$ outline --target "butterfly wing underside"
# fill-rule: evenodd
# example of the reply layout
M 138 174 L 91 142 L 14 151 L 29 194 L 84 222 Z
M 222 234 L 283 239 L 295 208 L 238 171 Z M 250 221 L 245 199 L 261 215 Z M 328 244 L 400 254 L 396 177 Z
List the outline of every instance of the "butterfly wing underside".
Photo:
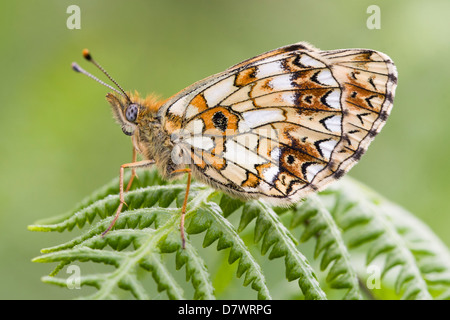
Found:
M 169 99 L 161 109 L 164 129 L 174 137 L 173 142 L 187 154 L 196 177 L 214 187 L 245 198 L 264 198 L 275 204 L 287 204 L 300 200 L 312 192 L 320 190 L 347 172 L 360 158 L 374 137 L 382 128 L 391 110 L 397 81 L 397 73 L 393 62 L 383 53 L 365 49 L 353 49 L 321 51 L 303 43 L 299 43 L 271 51 L 245 61 L 195 84 Z

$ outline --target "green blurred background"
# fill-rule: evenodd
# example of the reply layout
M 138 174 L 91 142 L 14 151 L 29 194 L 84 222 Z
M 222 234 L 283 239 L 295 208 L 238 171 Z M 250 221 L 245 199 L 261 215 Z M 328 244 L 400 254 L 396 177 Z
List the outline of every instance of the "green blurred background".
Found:
M 386 52 L 396 63 L 399 73 L 399 82 L 393 111 L 386 125 L 359 164 L 351 171 L 351 175 L 412 212 L 428 224 L 446 244 L 450 246 L 450 207 L 449 130 L 450 108 L 450 34 L 450 1 L 255 1 L 74 1 L 22 1 L 2 1 L 0 5 L 1 62 L 0 169 L 0 299 L 58 299 L 76 296 L 73 292 L 41 283 L 40 277 L 49 273 L 52 267 L 31 262 L 41 248 L 59 244 L 72 235 L 32 233 L 25 227 L 37 220 L 66 212 L 82 199 L 117 175 L 120 164 L 129 162 L 131 155 L 130 141 L 113 121 L 110 109 L 104 98 L 107 89 L 72 71 L 70 65 L 73 60 L 103 79 L 97 70 L 82 59 L 81 50 L 86 47 L 101 64 L 127 89 L 135 89 L 144 94 L 155 92 L 166 98 L 194 82 L 265 51 L 300 41 L 307 41 L 322 49 L 363 47 Z M 69 15 L 66 10 L 71 3 L 81 7 L 81 30 L 70 30 L 65 26 Z M 377 4 L 381 10 L 381 30 L 371 30 L 366 27 L 368 5 Z

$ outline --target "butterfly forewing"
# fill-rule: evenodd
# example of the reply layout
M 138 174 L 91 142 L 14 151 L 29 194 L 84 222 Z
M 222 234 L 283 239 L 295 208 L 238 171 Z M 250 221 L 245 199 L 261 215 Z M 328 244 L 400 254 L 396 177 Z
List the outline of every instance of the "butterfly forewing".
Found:
M 161 117 L 164 121 L 163 126 L 169 134 L 183 132 L 184 139 L 173 141 L 189 155 L 190 164 L 197 178 L 217 188 L 242 197 L 263 197 L 277 204 L 288 204 L 304 197 L 310 192 L 322 189 L 329 183 L 340 177 L 358 161 L 370 142 L 382 127 L 391 109 L 397 78 L 396 70 L 391 60 L 384 54 L 371 50 L 357 49 L 322 51 L 301 43 L 268 52 L 238 64 L 219 74 L 212 76 L 189 87 L 173 97 L 161 109 Z

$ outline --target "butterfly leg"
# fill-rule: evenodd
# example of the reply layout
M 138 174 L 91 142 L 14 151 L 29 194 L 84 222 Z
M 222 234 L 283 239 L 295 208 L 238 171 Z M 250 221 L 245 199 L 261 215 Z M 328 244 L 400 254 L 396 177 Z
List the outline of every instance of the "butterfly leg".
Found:
M 151 165 L 154 164 L 154 160 L 144 160 L 142 161 L 129 163 L 121 165 L 120 169 L 119 182 L 119 189 L 120 187 L 119 195 L 120 203 L 115 216 L 113 220 L 109 226 L 102 234 L 102 236 L 106 235 L 112 228 L 117 220 L 123 207 L 123 204 L 126 204 L 124 200 L 124 176 L 124 170 L 125 168 L 129 168 L 133 169 L 146 167 Z
M 190 189 L 192 174 L 192 170 L 189 168 L 186 168 L 182 169 L 175 170 L 171 173 L 187 173 L 188 175 L 188 179 L 187 183 L 185 196 L 183 204 L 181 210 L 181 215 L 180 230 L 182 243 L 182 247 L 184 250 L 185 246 L 185 242 L 184 225 L 187 202 Z
M 133 181 L 135 177 L 138 178 L 138 177 L 134 168 L 132 168 L 132 173 L 129 181 L 127 187 L 126 186 L 125 192 L 128 192 L 131 187 Z M 137 152 L 135 147 L 133 147 L 132 163 L 136 163 L 137 157 Z

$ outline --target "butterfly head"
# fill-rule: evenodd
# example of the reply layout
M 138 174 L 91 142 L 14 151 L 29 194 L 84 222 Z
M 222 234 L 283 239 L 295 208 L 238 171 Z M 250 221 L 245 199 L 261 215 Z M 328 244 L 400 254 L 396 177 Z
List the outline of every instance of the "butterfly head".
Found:
M 126 93 L 126 95 L 119 94 L 115 92 L 107 94 L 106 98 L 112 108 L 113 114 L 125 134 L 130 136 L 134 134 L 135 130 L 140 126 L 151 123 L 156 120 L 156 113 L 160 104 L 156 98 L 152 96 L 142 99 L 138 93 L 130 94 L 132 93 Z
M 128 100 L 124 97 L 120 95 L 113 93 L 108 93 L 106 97 L 112 108 L 113 114 L 125 134 L 130 136 L 133 135 L 136 129 L 137 125 L 138 116 L 140 116 L 140 106 L 138 103 Z
M 84 58 L 95 65 L 99 69 L 116 85 L 117 89 L 105 83 L 83 69 L 75 63 L 72 63 L 72 68 L 77 72 L 84 74 L 114 91 L 107 94 L 106 98 L 112 108 L 114 116 L 125 134 L 130 136 L 134 134 L 136 128 L 143 124 L 143 122 L 147 123 L 153 121 L 156 116 L 157 110 L 161 104 L 152 96 L 150 96 L 145 99 L 141 99 L 137 93 L 133 94 L 124 91 L 120 85 L 108 74 L 108 72 L 95 61 L 88 50 L 84 48 L 83 53 Z

